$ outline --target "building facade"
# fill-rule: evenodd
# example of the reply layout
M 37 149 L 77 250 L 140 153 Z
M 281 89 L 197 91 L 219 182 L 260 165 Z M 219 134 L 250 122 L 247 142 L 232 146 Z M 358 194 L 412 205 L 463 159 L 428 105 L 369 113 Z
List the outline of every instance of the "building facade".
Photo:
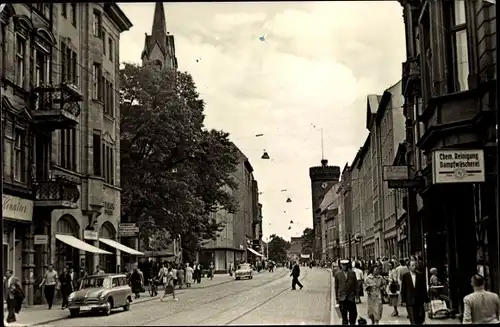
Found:
M 321 237 L 321 259 L 323 262 L 333 260 L 341 256 L 340 240 L 343 234 L 341 217 L 342 217 L 343 196 L 341 183 L 336 182 L 332 186 L 324 196 L 319 208 L 319 216 L 321 220 L 321 228 L 322 232 Z
M 309 174 L 311 181 L 312 210 L 313 220 L 313 228 L 315 237 L 313 253 L 313 258 L 316 260 L 320 260 L 323 252 L 323 237 L 325 230 L 325 226 L 323 226 L 324 221 L 321 217 L 321 211 L 320 206 L 326 193 L 327 193 L 334 184 L 338 183 L 340 175 L 340 168 L 337 166 L 328 166 L 328 160 L 324 159 L 321 162 L 321 166 L 314 167 L 310 167 Z
M 262 207 L 258 202 L 258 185 L 253 175 L 253 169 L 247 157 L 238 149 L 238 163 L 236 171 L 232 174 L 237 185 L 235 189 L 230 190 L 238 205 L 238 209 L 236 213 L 230 214 L 224 211 L 220 211 L 214 214 L 220 222 L 225 222 L 225 226 L 215 241 L 208 241 L 204 244 L 203 249 L 199 254 L 199 262 L 204 266 L 208 266 L 209 262 L 214 262 L 216 272 L 227 272 L 229 265 L 238 262 L 254 262 L 262 257 L 261 241 L 262 235 Z
M 401 1 L 405 26 L 407 59 L 403 66 L 402 78 L 404 87 L 408 168 L 411 180 L 417 185 L 409 190 L 407 199 L 410 253 L 422 253 L 428 267 L 435 266 L 448 286 L 452 309 L 459 312 L 463 310 L 463 296 L 471 292 L 470 277 L 477 272 L 478 264 L 485 264 L 487 288 L 500 292 L 497 240 L 498 236 L 496 206 L 498 199 L 496 185 L 497 164 L 495 115 L 497 106 L 497 98 L 494 87 L 496 79 L 496 5 L 486 1 Z M 475 167 L 474 171 L 469 170 L 455 167 Z
M 120 218 L 119 121 L 118 88 L 119 50 L 120 34 L 133 26 L 116 4 L 77 3 L 45 4 L 8 4 L 1 15 L 2 29 L 2 83 L 3 93 L 1 101 L 4 122 L 4 222 L 5 228 L 3 254 L 7 260 L 5 269 L 11 269 L 22 281 L 28 305 L 41 300 L 41 292 L 35 289 L 35 284 L 43 275 L 48 265 L 52 263 L 59 272 L 67 263 L 77 270 L 83 268 L 90 270 L 98 263 L 115 272 L 120 261 L 120 251 L 115 248 L 104 250 L 107 246 L 98 241 L 99 236 L 116 243 L 118 223 Z

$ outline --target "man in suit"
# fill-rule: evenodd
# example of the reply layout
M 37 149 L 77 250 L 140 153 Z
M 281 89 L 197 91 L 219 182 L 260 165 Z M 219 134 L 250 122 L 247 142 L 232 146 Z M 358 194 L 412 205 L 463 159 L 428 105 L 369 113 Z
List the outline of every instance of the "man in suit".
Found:
M 4 297 L 7 303 L 8 315 L 6 320 L 8 324 L 16 321 L 16 312 L 18 313 L 20 311 L 20 307 L 19 302 L 23 300 L 21 285 L 18 278 L 14 276 L 12 270 L 7 270 L 5 274 L 3 287 L 4 291 Z
M 426 307 L 430 303 L 427 290 L 425 275 L 417 271 L 417 262 L 413 259 L 409 264 L 409 273 L 402 275 L 401 292 L 401 297 L 406 306 L 410 323 L 419 325 L 425 323 L 425 315 Z
M 297 262 L 294 265 L 290 276 L 292 277 L 292 290 L 296 290 L 296 285 L 298 285 L 302 290 L 303 286 L 298 279 L 300 275 L 300 268 Z
M 356 296 L 357 282 L 356 274 L 348 268 L 350 267 L 349 260 L 340 260 L 341 270 L 336 272 L 334 277 L 336 302 L 338 303 L 341 312 L 343 325 L 355 325 L 357 316 Z

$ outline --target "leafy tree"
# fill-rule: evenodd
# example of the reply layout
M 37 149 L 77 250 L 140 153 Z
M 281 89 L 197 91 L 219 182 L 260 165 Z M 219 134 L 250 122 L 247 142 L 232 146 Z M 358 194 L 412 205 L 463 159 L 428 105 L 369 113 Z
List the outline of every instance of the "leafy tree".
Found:
M 305 254 L 312 254 L 314 249 L 314 230 L 310 228 L 305 228 L 307 229 L 304 229 L 302 237 L 301 236 L 302 242 L 302 253 Z
M 193 81 L 189 74 L 171 70 L 160 70 L 155 67 L 126 64 L 120 72 L 121 92 L 120 106 L 121 154 L 122 220 L 132 222 L 138 222 L 141 237 L 146 243 L 153 230 L 159 237 L 162 248 L 173 241 L 168 235 L 181 235 L 184 256 L 189 259 L 199 248 L 201 240 L 214 239 L 223 226 L 220 222 L 215 221 L 213 213 L 220 209 L 224 209 L 231 213 L 236 212 L 237 206 L 232 196 L 226 191 L 227 187 L 237 188 L 231 174 L 236 170 L 237 158 L 236 147 L 229 141 L 227 133 L 215 130 L 207 130 L 204 126 L 204 101 L 200 99 Z
M 280 237 L 275 234 L 270 235 L 270 242 L 269 240 L 268 246 L 269 258 L 274 261 L 279 262 L 285 262 L 287 259 L 287 251 L 290 247 L 291 246 L 290 242 L 287 241 Z

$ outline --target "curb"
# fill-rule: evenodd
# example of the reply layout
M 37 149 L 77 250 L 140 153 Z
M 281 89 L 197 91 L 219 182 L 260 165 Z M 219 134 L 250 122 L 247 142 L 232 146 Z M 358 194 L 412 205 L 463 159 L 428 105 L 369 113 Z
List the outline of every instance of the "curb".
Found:
M 40 322 L 34 323 L 35 324 L 25 325 L 21 324 L 19 325 L 26 326 L 40 326 L 49 324 L 53 322 L 60 321 L 68 318 L 68 316 L 63 316 L 65 317 L 60 317 Z M 229 280 L 223 282 L 212 285 L 202 287 L 198 287 L 195 289 L 201 289 L 208 288 L 224 284 L 235 281 L 233 280 Z M 159 298 L 156 297 L 151 297 L 134 304 L 134 302 L 132 302 L 133 305 L 137 305 L 143 303 L 151 301 L 152 301 Z

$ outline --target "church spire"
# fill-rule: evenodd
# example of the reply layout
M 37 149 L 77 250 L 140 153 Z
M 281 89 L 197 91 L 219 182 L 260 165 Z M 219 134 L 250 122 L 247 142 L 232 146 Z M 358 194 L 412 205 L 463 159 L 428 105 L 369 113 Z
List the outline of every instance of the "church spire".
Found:
M 158 40 L 163 37 L 164 38 L 167 33 L 166 24 L 165 13 L 164 9 L 163 2 L 156 2 L 155 5 L 154 16 L 152 28 L 152 38 Z

